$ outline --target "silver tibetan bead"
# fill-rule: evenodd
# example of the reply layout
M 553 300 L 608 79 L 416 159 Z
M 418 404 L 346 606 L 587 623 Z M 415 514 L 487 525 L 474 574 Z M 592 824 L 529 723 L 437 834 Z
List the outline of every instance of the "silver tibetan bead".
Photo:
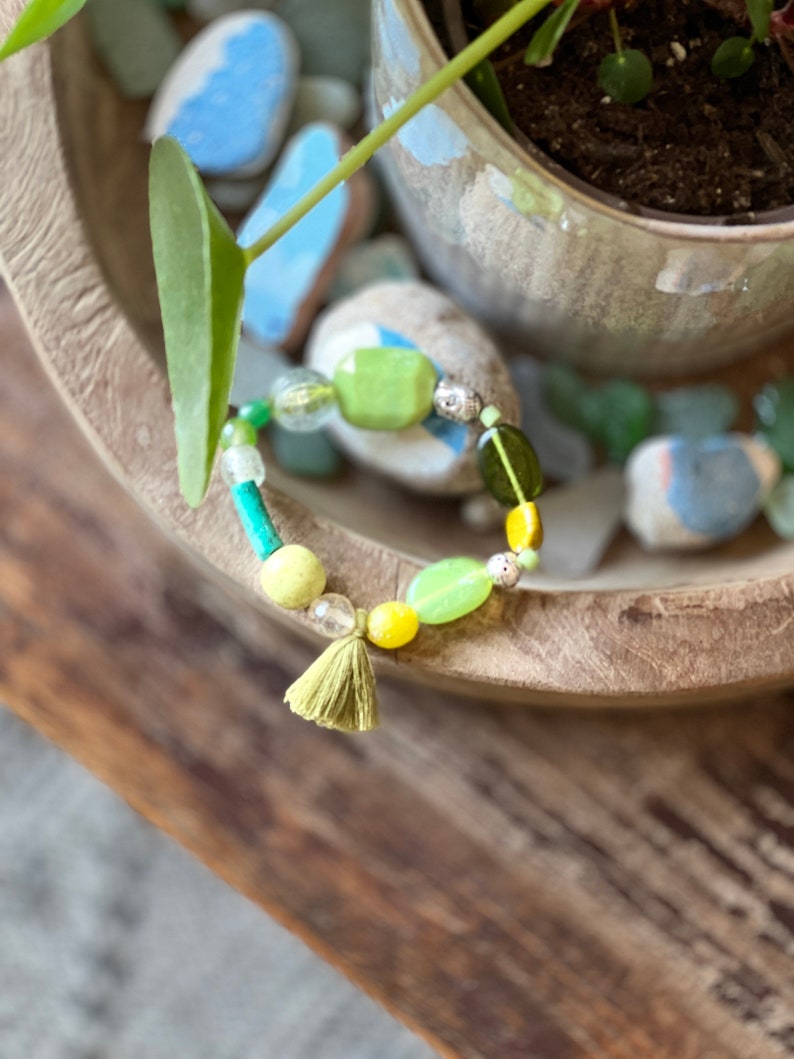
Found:
M 487 572 L 491 580 L 496 586 L 507 589 L 515 587 L 519 582 L 521 574 L 521 569 L 517 561 L 517 556 L 511 550 L 503 553 L 498 553 L 490 557 L 487 563 Z
M 443 379 L 436 384 L 433 400 L 435 411 L 442 417 L 456 422 L 465 423 L 474 421 L 478 418 L 483 407 L 483 401 L 479 394 L 468 386 Z

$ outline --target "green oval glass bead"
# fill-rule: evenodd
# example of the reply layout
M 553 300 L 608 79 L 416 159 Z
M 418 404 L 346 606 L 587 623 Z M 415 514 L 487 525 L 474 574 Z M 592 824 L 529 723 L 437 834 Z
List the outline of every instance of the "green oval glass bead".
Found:
M 513 507 L 537 497 L 543 489 L 544 482 L 538 459 L 533 447 L 521 430 L 508 424 L 500 424 L 484 432 L 478 443 L 477 452 L 479 467 L 484 484 L 497 501 L 503 505 Z
M 418 350 L 398 347 L 385 347 L 356 350 L 346 355 L 337 365 L 333 380 L 341 413 L 348 422 L 363 429 L 382 430 L 399 430 L 419 423 L 429 415 L 433 407 L 433 396 L 437 380 L 436 371 L 430 359 Z
M 485 565 L 479 560 L 463 557 L 442 560 L 424 569 L 411 582 L 406 593 L 406 602 L 413 607 L 422 623 L 433 625 L 451 622 L 477 609 L 489 598 L 493 586 Z

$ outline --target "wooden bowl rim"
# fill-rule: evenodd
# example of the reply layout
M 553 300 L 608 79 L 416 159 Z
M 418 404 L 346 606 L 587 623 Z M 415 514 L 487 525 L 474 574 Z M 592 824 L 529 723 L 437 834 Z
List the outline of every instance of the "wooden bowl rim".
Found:
M 97 261 L 81 218 L 59 125 L 50 47 L 40 46 L 17 56 L 0 69 L 0 173 L 5 201 L 0 217 L 0 261 L 43 363 L 65 401 L 111 469 L 167 531 L 202 558 L 242 587 L 247 598 L 271 614 L 276 610 L 253 592 L 252 568 L 222 486 L 215 482 L 201 511 L 191 513 L 178 494 L 167 385 L 116 302 Z M 378 660 L 383 670 L 437 681 L 444 678 L 468 690 L 558 704 L 641 705 L 701 698 L 794 682 L 794 573 L 790 574 L 713 586 L 647 591 L 522 592 L 506 596 L 451 628 L 426 630 L 412 646 Z M 419 568 L 411 559 L 319 518 L 288 497 L 269 490 L 268 503 L 286 539 L 302 541 L 322 553 L 343 555 L 342 588 L 363 606 L 394 597 Z M 10 23 L 9 9 L 21 7 L 21 0 L 0 0 L 1 21 Z M 278 613 L 298 631 L 307 625 L 302 615 Z

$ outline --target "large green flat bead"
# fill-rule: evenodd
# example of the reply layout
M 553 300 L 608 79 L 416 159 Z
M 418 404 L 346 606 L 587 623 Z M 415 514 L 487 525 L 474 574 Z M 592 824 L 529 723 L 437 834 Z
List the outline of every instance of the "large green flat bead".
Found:
M 421 622 L 432 625 L 446 623 L 457 619 L 477 609 L 488 599 L 493 586 L 484 563 L 470 558 L 460 557 L 442 560 L 424 569 L 412 581 L 407 590 L 406 601 L 416 612 Z
M 478 443 L 477 455 L 480 471 L 485 485 L 498 502 L 506 506 L 513 507 L 537 497 L 543 489 L 544 482 L 538 459 L 533 447 L 521 430 L 508 424 L 501 424 L 484 432 Z
M 346 420 L 357 427 L 375 430 L 399 430 L 421 422 L 432 411 L 437 375 L 432 363 L 421 351 L 396 347 L 355 350 L 342 359 L 337 366 L 333 380 L 341 413 Z

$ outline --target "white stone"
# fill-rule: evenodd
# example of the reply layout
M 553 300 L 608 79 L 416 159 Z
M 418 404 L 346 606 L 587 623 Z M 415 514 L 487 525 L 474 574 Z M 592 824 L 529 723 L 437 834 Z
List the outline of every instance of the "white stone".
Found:
M 461 311 L 448 297 L 429 285 L 419 282 L 390 282 L 368 287 L 353 297 L 332 307 L 316 322 L 307 347 L 306 362 L 332 379 L 339 360 L 356 349 L 404 345 L 422 351 L 453 381 L 464 383 L 480 393 L 485 403 L 499 405 L 507 422 L 517 423 L 519 411 L 517 398 L 510 377 L 494 344 L 478 324 Z M 432 413 L 423 423 L 399 432 L 360 430 L 338 418 L 329 428 L 339 447 L 353 460 L 415 491 L 442 494 L 462 494 L 483 488 L 475 457 L 475 445 L 481 432 L 476 425 L 455 424 Z
M 347 80 L 334 77 L 308 76 L 299 78 L 289 130 L 293 132 L 314 121 L 325 121 L 344 129 L 350 130 L 361 116 L 362 102 L 359 90 Z
M 549 574 L 569 578 L 583 578 L 597 567 L 621 525 L 625 491 L 622 471 L 612 466 L 607 466 L 575 482 L 547 490 L 537 501 L 544 528 L 544 542 L 540 552 L 542 567 Z

